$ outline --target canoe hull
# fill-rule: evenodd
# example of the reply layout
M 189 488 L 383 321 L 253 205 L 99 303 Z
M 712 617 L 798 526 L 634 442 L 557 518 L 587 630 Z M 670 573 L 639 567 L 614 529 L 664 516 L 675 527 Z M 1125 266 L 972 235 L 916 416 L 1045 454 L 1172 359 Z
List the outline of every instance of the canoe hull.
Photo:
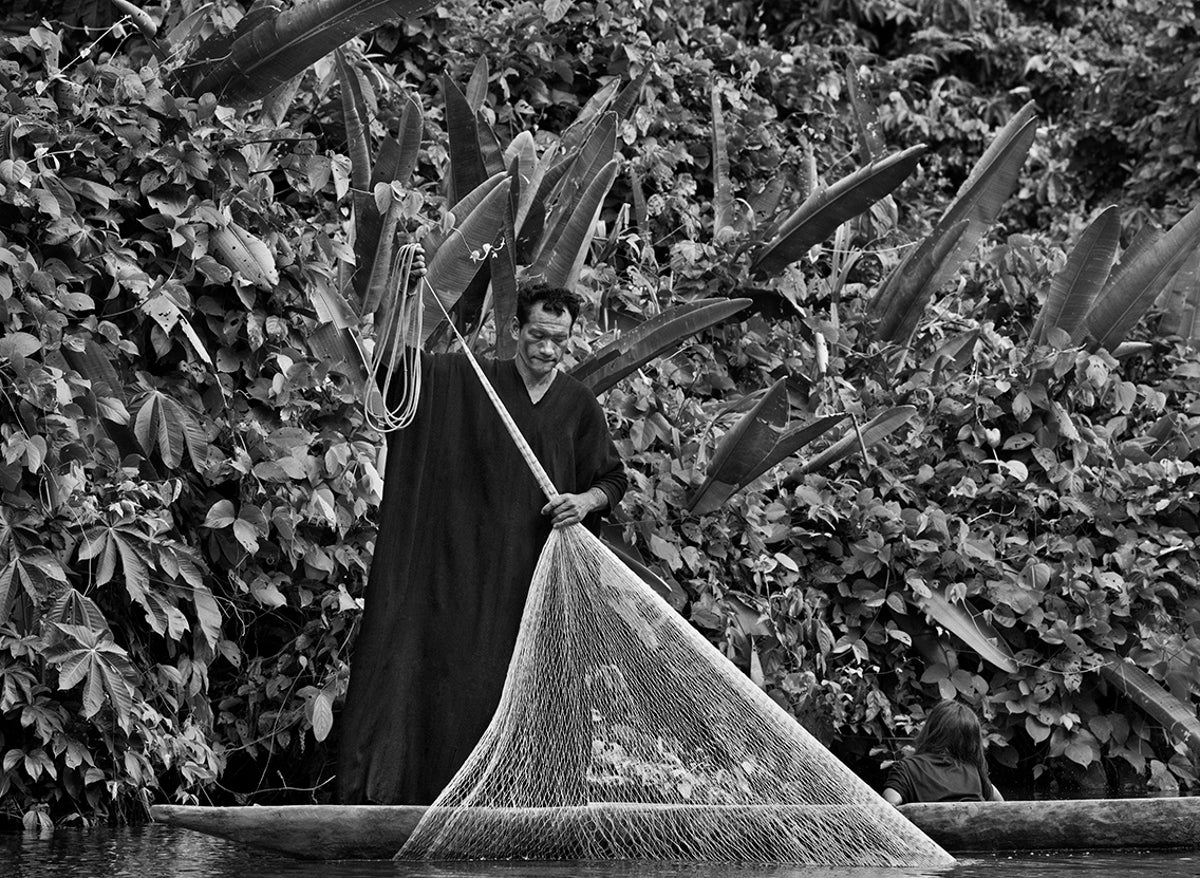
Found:
M 901 806 L 905 816 L 950 853 L 1005 851 L 1151 849 L 1200 850 L 1200 798 L 1153 798 L 1141 799 L 1048 800 L 1001 802 L 926 803 Z M 362 859 L 389 859 L 403 846 L 424 813 L 424 806 L 348 806 L 324 805 L 217 807 L 156 805 L 151 810 L 154 821 L 212 835 L 299 858 L 317 860 Z

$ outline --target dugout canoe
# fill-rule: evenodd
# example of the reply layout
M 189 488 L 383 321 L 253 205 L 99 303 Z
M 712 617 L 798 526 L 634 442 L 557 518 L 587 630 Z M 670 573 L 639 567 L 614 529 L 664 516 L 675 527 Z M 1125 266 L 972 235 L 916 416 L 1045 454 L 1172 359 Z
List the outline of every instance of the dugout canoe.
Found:
M 901 806 L 904 815 L 950 853 L 1052 850 L 1200 850 L 1200 797 L 1056 800 L 994 802 L 929 803 Z M 155 805 L 150 810 L 155 822 L 209 834 L 304 860 L 390 859 L 412 832 L 425 810 L 423 806 L 352 806 L 316 805 L 223 807 Z

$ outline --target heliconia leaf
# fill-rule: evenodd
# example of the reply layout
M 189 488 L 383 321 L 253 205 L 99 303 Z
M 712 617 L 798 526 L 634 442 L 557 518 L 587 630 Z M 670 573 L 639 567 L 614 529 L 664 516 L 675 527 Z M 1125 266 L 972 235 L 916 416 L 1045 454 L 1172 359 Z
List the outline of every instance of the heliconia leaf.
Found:
M 1071 252 L 1064 267 L 1053 279 L 1046 302 L 1038 318 L 1032 336 L 1035 344 L 1045 344 L 1047 332 L 1055 328 L 1062 329 L 1069 337 L 1079 327 L 1108 278 L 1119 246 L 1120 218 L 1118 208 L 1110 205 L 1100 213 L 1085 230 Z
M 787 181 L 785 175 L 775 175 L 764 184 L 762 190 L 749 196 L 747 200 L 751 208 L 760 220 L 765 220 L 774 216 L 777 211 Z
M 651 68 L 647 64 L 638 76 L 624 86 L 613 101 L 611 109 L 616 114 L 618 121 L 625 121 L 631 117 L 641 99 L 641 93 Z
M 480 150 L 480 154 L 483 161 L 485 174 L 489 175 L 499 172 L 503 172 L 506 168 L 503 151 L 493 128 L 481 112 L 476 114 L 476 132 Z
M 327 363 L 331 369 L 345 375 L 357 386 L 366 386 L 368 376 L 364 364 L 364 356 L 359 349 L 353 330 L 349 328 L 339 328 L 330 322 L 321 325 L 307 337 L 306 341 L 310 353 L 315 359 Z
M 492 192 L 494 188 L 507 178 L 507 173 L 500 173 L 490 177 L 461 199 L 450 213 L 450 228 L 436 227 L 427 234 L 423 241 L 427 261 L 432 261 L 444 241 L 452 236 L 453 230 L 465 217 L 470 215 Z
M 942 233 L 927 237 L 887 276 L 871 305 L 869 313 L 877 320 L 874 332 L 878 339 L 905 344 L 914 332 L 927 305 L 936 291 L 934 280 L 939 268 L 956 248 L 961 237 L 969 226 L 968 220 L 962 220 Z
M 880 135 L 877 112 L 874 104 L 864 93 L 858 77 L 856 65 L 852 62 L 846 65 L 847 94 L 854 115 L 862 159 L 863 163 L 872 163 L 884 152 L 884 145 Z
M 644 322 L 631 331 L 622 335 L 579 363 L 571 370 L 571 374 L 597 395 L 605 391 L 652 359 L 677 346 L 682 340 L 724 321 L 753 303 L 749 298 L 725 299 L 713 298 L 695 300 L 671 308 Z
M 892 408 L 878 415 L 858 430 L 852 429 L 828 447 L 805 463 L 791 474 L 794 479 L 797 474 L 803 475 L 823 469 L 864 448 L 870 447 L 909 421 L 916 413 L 915 407 L 906 405 Z
M 365 254 L 366 261 L 356 268 L 355 277 L 357 282 L 366 272 L 366 282 L 362 289 L 360 311 L 363 316 L 375 315 L 384 301 L 390 298 L 393 288 L 394 281 L 392 273 L 397 241 L 396 233 L 399 221 L 400 211 L 396 201 L 390 200 L 382 216 L 378 236 L 373 251 Z M 389 194 L 385 188 L 384 193 Z
M 424 119 L 421 105 L 418 99 L 411 94 L 406 93 L 399 123 L 397 139 L 400 147 L 400 155 L 391 180 L 406 185 L 415 171 L 424 134 Z
M 581 109 L 577 116 L 563 132 L 560 138 L 563 153 L 568 155 L 579 147 L 589 135 L 596 120 L 609 111 L 615 101 L 621 86 L 620 78 L 614 77 L 591 96 Z
M 634 223 L 640 233 L 644 235 L 648 228 L 648 210 L 647 201 L 640 177 L 635 169 L 630 165 L 630 187 L 633 199 Z M 782 180 L 782 176 L 775 178 Z
M 450 167 L 446 177 L 448 186 L 447 203 L 453 207 L 463 197 L 488 178 L 480 146 L 476 116 L 466 98 L 448 76 L 444 75 L 441 79 L 445 111 Z
M 752 262 L 751 270 L 759 274 L 775 274 L 803 256 L 814 245 L 826 239 L 843 223 L 866 210 L 874 203 L 892 192 L 912 174 L 926 149 L 924 145 L 917 145 L 867 166 L 839 180 L 831 186 L 812 195 L 789 217 L 780 225 L 777 232 Z
M 1134 238 L 1121 254 L 1108 279 L 1108 285 L 1116 283 L 1124 272 L 1135 262 L 1139 255 L 1150 247 L 1160 239 L 1163 233 L 1161 229 L 1147 222 L 1139 229 Z
M 789 413 L 785 379 L 778 379 L 753 409 L 743 415 L 735 426 L 723 436 L 710 464 L 707 479 L 689 501 L 688 508 L 695 514 L 704 514 L 716 510 L 731 496 L 843 420 L 845 415 L 825 416 L 798 428 L 786 429 Z
M 1080 339 L 1088 337 L 1090 349 L 1115 349 L 1200 246 L 1200 207 L 1196 207 L 1133 259 L 1101 292 L 1088 315 L 1085 326 L 1076 334 Z
M 1009 673 L 1017 673 L 1018 666 L 1011 648 L 996 629 L 980 614 L 964 603 L 948 599 L 943 588 L 930 585 L 930 597 L 915 596 L 913 599 L 930 618 L 955 635 L 983 659 L 996 667 Z
M 341 98 L 349 155 L 351 162 L 351 185 L 356 189 L 364 192 L 368 189 L 372 174 L 369 140 L 370 118 L 357 72 L 348 59 L 343 49 L 339 48 L 334 53 L 338 76 L 341 86 Z
M 476 63 L 466 89 L 465 97 L 472 112 L 477 114 L 484 104 L 487 95 L 489 75 L 488 61 L 486 55 L 481 55 Z
M 516 314 L 517 292 L 515 235 L 511 199 L 505 213 L 503 243 L 499 250 L 492 254 L 492 305 L 494 317 L 496 344 L 496 357 L 502 360 L 509 359 L 516 353 L 516 342 L 509 329 Z
M 548 240 L 545 229 L 547 214 L 547 199 L 573 165 L 574 160 L 570 158 L 554 161 L 558 153 L 547 151 L 538 164 L 534 179 L 528 187 L 524 187 L 517 214 L 517 243 L 518 261 L 533 261 L 529 257 L 544 239 Z
M 1178 336 L 1193 347 L 1200 347 L 1200 249 L 1196 249 L 1172 280 L 1162 299 L 1162 315 L 1159 325 L 1159 332 L 1164 335 Z
M 516 172 L 519 175 L 522 191 L 532 183 L 535 170 L 538 163 L 537 148 L 532 132 L 526 130 L 518 133 L 509 144 L 504 153 L 504 160 L 512 172 L 512 161 L 517 161 Z
M 450 310 L 482 266 L 484 246 L 496 243 L 499 232 L 503 227 L 510 183 L 503 174 L 501 179 L 468 215 L 461 219 L 430 261 L 423 297 L 424 317 L 422 344 L 445 323 L 441 309 Z
M 359 320 L 350 304 L 343 295 L 331 286 L 323 283 L 317 284 L 308 284 L 309 299 L 317 315 L 317 319 L 320 324 L 332 324 L 335 328 L 340 329 L 358 325 Z
M 928 301 L 960 267 L 984 233 L 995 221 L 1003 204 L 1012 193 L 1029 150 L 1036 135 L 1035 107 L 1032 101 L 1021 108 L 992 141 L 933 230 L 886 279 L 869 306 L 870 317 L 876 321 L 876 336 L 882 340 L 905 344 L 911 336 Z M 915 263 L 921 264 L 922 270 L 913 273 L 908 268 Z M 916 314 L 913 305 L 921 307 Z
M 270 11 L 251 27 L 242 28 L 230 43 L 228 35 L 217 35 L 202 43 L 179 67 L 179 79 L 187 94 L 196 98 L 210 91 L 227 105 L 245 104 L 263 97 L 357 35 L 396 19 L 417 17 L 433 8 L 436 0 L 307 0 L 286 9 Z
M 1107 662 L 1099 668 L 1100 675 L 1115 689 L 1126 696 L 1149 716 L 1160 723 L 1172 738 L 1185 744 L 1194 756 L 1200 755 L 1200 721 L 1193 706 L 1178 699 L 1146 672 L 1130 661 L 1122 658 L 1114 653 L 1105 653 Z
M 616 121 L 614 113 L 606 113 L 599 121 L 577 154 L 564 160 L 569 163 L 556 189 L 552 193 L 549 189 L 553 182 L 552 172 L 548 171 L 539 187 L 535 202 L 546 192 L 545 203 L 549 206 L 545 231 L 540 234 L 541 241 L 531 261 L 544 267 L 548 262 L 547 250 L 557 247 L 557 242 L 575 220 L 580 201 L 589 190 L 599 174 L 606 173 L 616 154 Z M 526 230 L 522 228 L 520 238 L 526 238 Z
M 587 189 L 577 201 L 573 212 L 554 237 L 551 245 L 541 251 L 543 255 L 528 271 L 526 276 L 531 279 L 538 278 L 548 284 L 572 289 L 578 278 L 596 229 L 596 225 L 604 201 L 615 180 L 619 164 L 619 159 L 613 159 L 603 170 L 592 179 Z
M 732 224 L 733 214 L 733 199 L 727 143 L 727 137 L 721 103 L 721 94 L 714 80 L 710 88 L 711 120 L 712 169 L 714 184 L 713 206 L 714 210 L 714 223 L 713 230 L 714 238 L 719 240 L 723 230 Z

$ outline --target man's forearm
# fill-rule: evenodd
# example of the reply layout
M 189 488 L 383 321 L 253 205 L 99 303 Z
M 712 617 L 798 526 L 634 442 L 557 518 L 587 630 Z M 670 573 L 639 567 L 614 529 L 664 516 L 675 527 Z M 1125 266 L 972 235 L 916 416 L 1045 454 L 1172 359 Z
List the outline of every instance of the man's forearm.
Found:
M 608 508 L 609 502 L 607 493 L 602 489 L 598 487 L 592 487 L 585 493 L 592 502 L 593 507 L 593 511 L 602 511 Z

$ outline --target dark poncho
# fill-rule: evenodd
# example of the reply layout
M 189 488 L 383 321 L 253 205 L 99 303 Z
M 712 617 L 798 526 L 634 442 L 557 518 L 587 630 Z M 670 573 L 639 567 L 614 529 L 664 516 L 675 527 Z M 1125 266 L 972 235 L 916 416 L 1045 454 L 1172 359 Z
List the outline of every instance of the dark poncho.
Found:
M 955 801 L 984 801 L 990 799 L 992 786 L 985 767 L 961 762 L 946 754 L 921 753 L 903 758 L 894 764 L 884 787 L 894 789 L 901 797 L 903 803 Z
M 551 525 L 540 510 L 546 501 L 464 355 L 423 356 L 422 390 L 417 418 L 407 429 L 390 433 L 380 522 L 360 630 L 352 657 L 350 687 L 341 720 L 337 786 L 343 803 L 430 804 L 473 750 L 498 704 L 533 571 Z M 484 371 L 558 489 L 564 493 L 580 493 L 596 486 L 605 492 L 612 510 L 625 492 L 626 477 L 597 400 L 580 382 L 560 373 L 538 403 L 533 404 L 513 361 L 483 361 Z

